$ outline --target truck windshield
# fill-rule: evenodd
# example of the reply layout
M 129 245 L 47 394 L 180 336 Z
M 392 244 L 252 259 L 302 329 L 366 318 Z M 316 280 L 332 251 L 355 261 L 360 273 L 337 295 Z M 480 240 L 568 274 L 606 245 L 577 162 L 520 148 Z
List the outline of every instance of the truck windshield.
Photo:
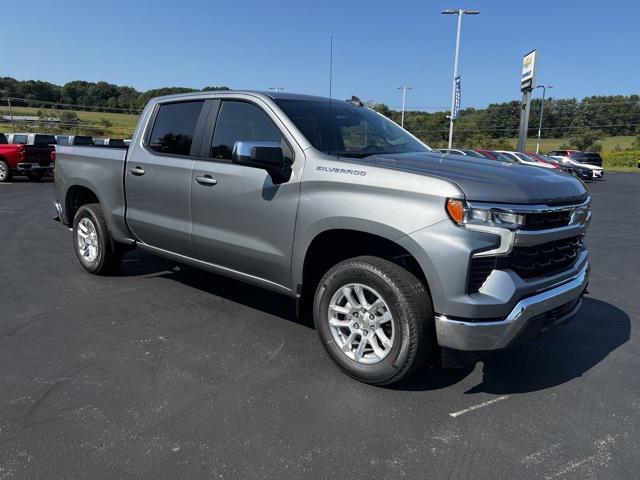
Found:
M 372 155 L 430 151 L 429 147 L 416 139 L 403 129 L 383 116 L 368 108 L 340 101 L 333 102 L 310 100 L 276 99 L 277 104 L 316 149 L 328 154 L 347 157 L 364 158 Z

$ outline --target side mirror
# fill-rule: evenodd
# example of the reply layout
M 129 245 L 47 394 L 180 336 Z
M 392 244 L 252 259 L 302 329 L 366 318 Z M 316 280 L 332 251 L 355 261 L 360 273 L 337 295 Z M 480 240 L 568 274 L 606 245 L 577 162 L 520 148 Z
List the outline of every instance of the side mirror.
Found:
M 237 141 L 234 145 L 232 155 L 232 163 L 266 170 L 271 176 L 275 183 L 282 183 L 290 179 L 291 173 L 291 161 L 285 157 L 280 143 L 275 142 L 255 141 Z

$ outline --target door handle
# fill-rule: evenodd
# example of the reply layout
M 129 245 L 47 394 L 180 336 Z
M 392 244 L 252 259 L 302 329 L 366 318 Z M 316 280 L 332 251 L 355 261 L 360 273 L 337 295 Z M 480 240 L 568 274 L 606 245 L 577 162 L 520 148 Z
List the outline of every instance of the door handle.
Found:
M 135 167 L 130 169 L 130 173 L 137 176 L 141 176 L 145 174 L 145 170 L 139 167 Z
M 212 177 L 212 176 L 208 175 L 204 175 L 202 176 L 198 176 L 195 178 L 196 182 L 202 185 L 208 186 L 212 186 L 217 184 L 217 180 Z

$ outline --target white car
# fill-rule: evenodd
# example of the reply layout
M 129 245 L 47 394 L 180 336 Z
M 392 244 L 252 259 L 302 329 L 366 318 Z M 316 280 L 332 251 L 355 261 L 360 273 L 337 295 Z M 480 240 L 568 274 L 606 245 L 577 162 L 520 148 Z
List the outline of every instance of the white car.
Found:
M 604 174 L 604 170 L 602 167 L 594 165 L 579 162 L 567 156 L 550 156 L 550 158 L 556 159 L 565 165 L 570 166 L 576 166 L 584 168 L 591 170 L 593 179 L 602 178 Z
M 558 169 L 558 167 L 549 163 L 543 162 L 538 161 L 531 157 L 521 152 L 509 151 L 505 151 L 497 150 L 496 152 L 501 154 L 516 162 L 523 164 L 535 166 L 544 168 L 553 169 Z

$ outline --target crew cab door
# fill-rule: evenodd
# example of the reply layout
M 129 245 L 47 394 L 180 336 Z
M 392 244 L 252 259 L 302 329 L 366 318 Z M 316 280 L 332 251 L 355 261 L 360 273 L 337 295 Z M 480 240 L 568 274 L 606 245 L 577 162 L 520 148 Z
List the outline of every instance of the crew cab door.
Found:
M 192 240 L 197 258 L 231 271 L 241 278 L 278 289 L 290 288 L 290 270 L 295 221 L 300 193 L 299 177 L 303 153 L 298 149 L 290 178 L 282 183 L 277 183 L 265 169 L 232 163 L 232 150 L 236 141 L 258 141 L 281 142 L 287 155 L 293 160 L 292 140 L 283 134 L 284 128 L 277 116 L 266 106 L 257 101 L 235 99 L 218 101 L 212 106 L 201 147 L 201 158 L 195 160 L 192 175 Z
M 144 136 L 142 144 L 131 145 L 125 168 L 125 181 L 127 204 L 127 222 L 130 229 L 138 240 L 153 247 L 188 256 L 194 256 L 191 241 L 191 212 L 190 208 L 192 179 L 191 175 L 194 155 L 199 151 L 202 128 L 205 121 L 209 103 L 203 100 L 163 103 L 157 105 Z

